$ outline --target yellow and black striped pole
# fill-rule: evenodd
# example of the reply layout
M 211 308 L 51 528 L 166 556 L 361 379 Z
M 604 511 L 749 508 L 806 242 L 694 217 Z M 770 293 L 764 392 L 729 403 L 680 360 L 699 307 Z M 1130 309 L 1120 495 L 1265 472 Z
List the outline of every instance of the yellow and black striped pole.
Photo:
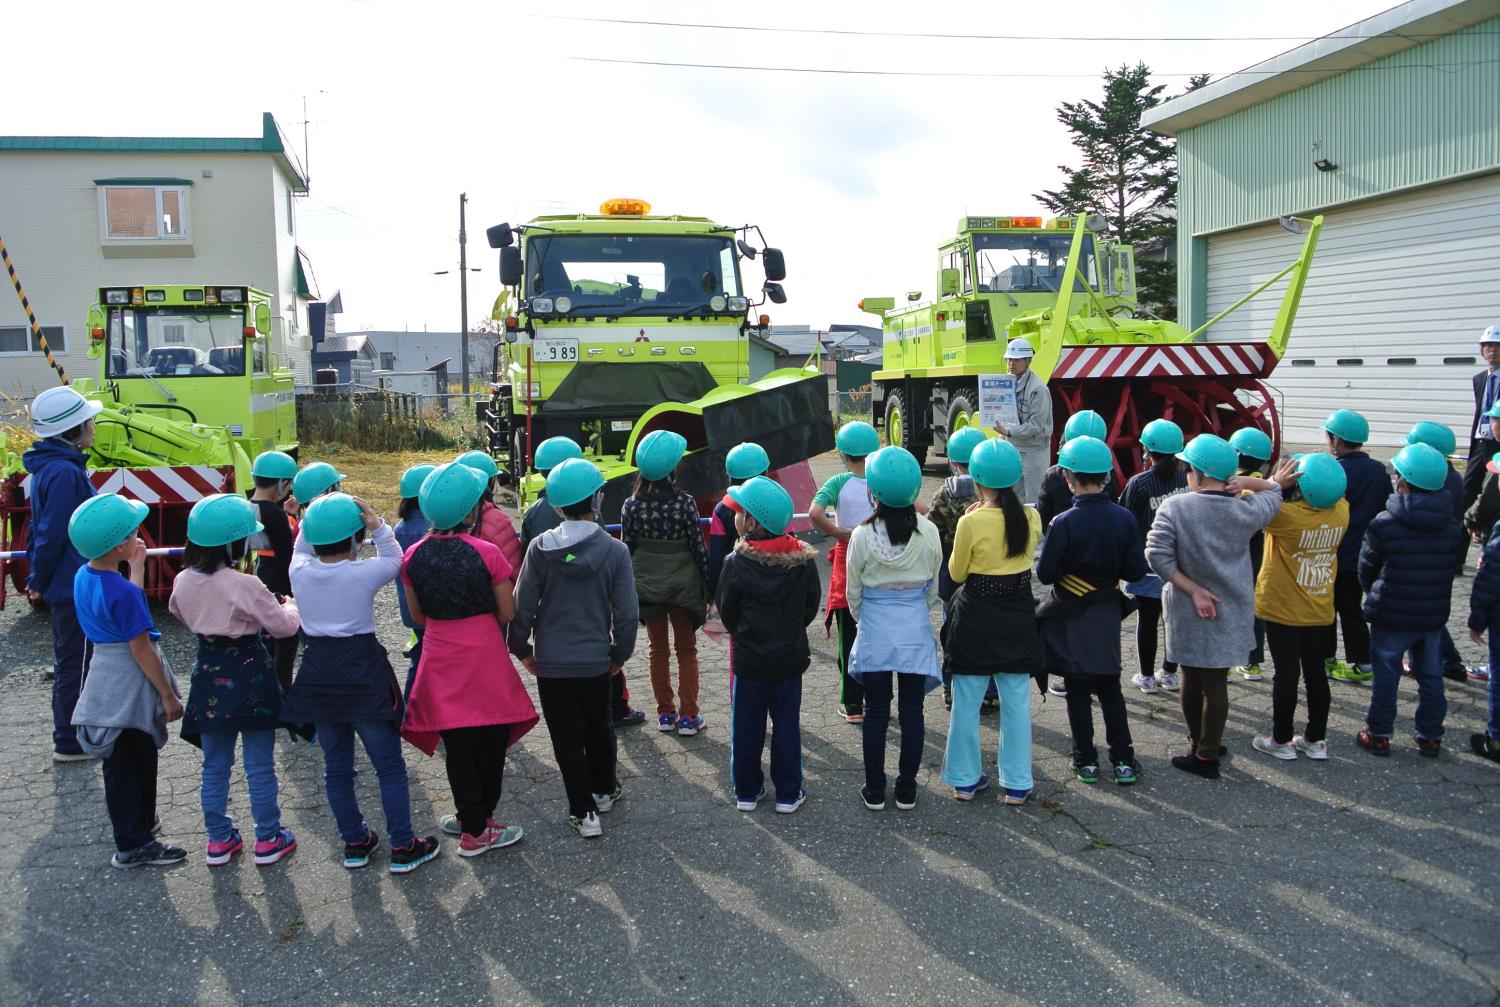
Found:
M 67 385 L 69 381 L 62 365 L 56 361 L 26 296 L 18 275 L 6 248 L 3 238 L 0 238 L 0 259 L 9 275 L 28 319 L 33 335 L 44 354 L 48 363 L 57 373 L 62 384 Z

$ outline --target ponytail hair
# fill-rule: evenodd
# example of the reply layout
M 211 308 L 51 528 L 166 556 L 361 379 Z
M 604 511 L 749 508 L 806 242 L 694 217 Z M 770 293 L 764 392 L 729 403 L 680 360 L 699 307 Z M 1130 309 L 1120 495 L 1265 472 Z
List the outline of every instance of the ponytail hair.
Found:
M 910 540 L 917 527 L 917 514 L 914 506 L 893 507 L 877 501 L 874 512 L 863 522 L 872 525 L 877 521 L 884 524 L 887 537 L 893 545 L 903 546 Z
M 1163 476 L 1175 474 L 1179 467 L 1180 461 L 1175 454 L 1152 452 L 1148 451 L 1148 455 L 1152 462 L 1153 468 Z
M 1030 540 L 1030 524 L 1025 508 L 1013 488 L 1004 488 L 997 491 L 996 502 L 1004 518 L 1007 557 L 1015 557 L 1024 555 Z

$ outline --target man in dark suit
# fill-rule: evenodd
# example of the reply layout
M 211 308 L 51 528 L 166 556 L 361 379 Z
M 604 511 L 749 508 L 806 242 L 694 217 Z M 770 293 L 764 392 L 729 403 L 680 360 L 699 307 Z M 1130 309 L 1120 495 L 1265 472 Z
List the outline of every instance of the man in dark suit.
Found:
M 1471 442 L 1463 480 L 1463 508 L 1466 513 L 1480 494 L 1486 473 L 1485 465 L 1500 449 L 1487 419 L 1481 426 L 1480 418 L 1500 397 L 1500 325 L 1490 325 L 1482 334 L 1480 340 L 1480 352 L 1488 367 L 1472 376 L 1475 405 L 1474 417 L 1470 428 Z

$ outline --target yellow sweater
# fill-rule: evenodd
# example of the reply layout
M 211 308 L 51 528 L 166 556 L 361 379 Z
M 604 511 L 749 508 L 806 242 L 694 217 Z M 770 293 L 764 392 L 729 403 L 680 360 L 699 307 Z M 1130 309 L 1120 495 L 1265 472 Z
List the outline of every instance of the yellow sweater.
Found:
M 1039 513 L 1032 507 L 1024 507 L 1029 527 L 1026 549 L 1019 556 L 1006 556 L 1005 514 L 997 507 L 978 507 L 965 514 L 958 522 L 948 566 L 950 575 L 956 583 L 966 580 L 970 574 L 1003 575 L 1025 572 L 1031 570 L 1035 549 L 1042 535 Z
M 1263 620 L 1289 626 L 1320 626 L 1334 622 L 1333 584 L 1337 569 L 1337 549 L 1348 527 L 1349 509 L 1347 500 L 1341 499 L 1332 508 L 1316 509 L 1301 499 L 1285 503 L 1266 527 L 1262 566 L 1256 583 L 1255 600 L 1256 615 Z

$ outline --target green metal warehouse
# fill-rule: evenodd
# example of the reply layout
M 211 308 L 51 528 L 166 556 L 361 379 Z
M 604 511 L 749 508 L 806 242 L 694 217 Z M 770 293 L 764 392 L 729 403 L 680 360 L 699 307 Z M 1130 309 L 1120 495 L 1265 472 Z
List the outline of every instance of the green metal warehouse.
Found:
M 1463 452 L 1472 411 L 1471 375 L 1481 366 L 1476 342 L 1483 327 L 1500 322 L 1500 0 L 1413 0 L 1167 102 L 1148 112 L 1144 125 L 1177 138 L 1180 165 L 1179 308 L 1184 323 L 1195 328 L 1271 276 L 1295 253 L 1297 239 L 1277 225 L 1279 216 L 1325 214 L 1326 222 L 1288 351 L 1270 382 L 1282 394 L 1286 436 L 1293 441 L 1318 440 L 1320 420 L 1336 407 L 1358 408 L 1372 420 L 1372 444 L 1396 445 L 1416 419 L 1438 418 L 1455 428 Z M 1211 340 L 1264 339 L 1275 313 L 1275 299 L 1261 297 L 1208 331 Z

